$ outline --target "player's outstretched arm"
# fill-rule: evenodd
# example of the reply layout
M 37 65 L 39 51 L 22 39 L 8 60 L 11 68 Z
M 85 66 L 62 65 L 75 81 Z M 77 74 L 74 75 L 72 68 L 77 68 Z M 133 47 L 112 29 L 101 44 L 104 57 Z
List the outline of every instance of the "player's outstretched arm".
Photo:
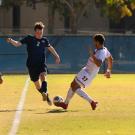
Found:
M 60 62 L 60 58 L 58 54 L 55 49 L 51 46 L 49 47 L 48 48 L 48 49 L 55 57 L 56 64 L 59 64 Z
M 108 65 L 105 75 L 108 79 L 109 78 L 111 77 L 112 66 L 113 64 L 113 60 L 112 56 L 111 56 L 107 58 L 107 65 Z
M 18 41 L 14 40 L 11 38 L 7 38 L 6 41 L 16 47 L 18 47 L 22 45 L 22 43 Z

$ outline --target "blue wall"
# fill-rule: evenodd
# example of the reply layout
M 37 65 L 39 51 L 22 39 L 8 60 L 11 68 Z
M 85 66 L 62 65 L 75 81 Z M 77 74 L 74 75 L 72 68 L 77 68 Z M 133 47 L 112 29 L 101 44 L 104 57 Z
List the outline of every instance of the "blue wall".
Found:
M 92 36 L 50 36 L 48 37 L 50 42 L 54 47 L 57 51 L 61 57 L 61 63 L 60 65 L 56 65 L 52 55 L 48 52 L 47 53 L 47 61 L 50 74 L 51 73 L 71 73 L 78 72 L 82 66 L 86 63 L 89 56 L 89 51 L 88 53 L 89 48 L 93 48 L 92 43 Z M 107 36 L 106 39 L 106 46 L 108 47 L 114 58 L 114 63 L 113 72 L 121 73 L 125 72 L 126 73 L 130 73 L 135 72 L 135 37 L 133 36 Z M 0 70 L 1 72 L 12 73 L 23 73 L 27 72 L 26 65 L 25 67 L 25 62 L 27 57 L 26 46 L 24 45 L 18 48 L 14 47 L 9 44 L 5 42 L 6 37 L 0 37 Z M 103 65 L 101 69 L 101 72 L 103 72 L 105 66 Z M 22 37 L 12 37 L 18 40 Z

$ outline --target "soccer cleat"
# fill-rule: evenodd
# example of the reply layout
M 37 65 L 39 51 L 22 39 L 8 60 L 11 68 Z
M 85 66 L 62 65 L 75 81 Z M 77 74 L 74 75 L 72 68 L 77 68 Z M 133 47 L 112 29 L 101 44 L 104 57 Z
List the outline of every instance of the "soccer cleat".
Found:
M 50 98 L 49 99 L 49 94 L 47 92 L 47 101 L 48 105 L 50 105 L 51 107 L 52 103 L 52 102 Z
M 47 100 L 47 93 L 43 92 L 42 95 L 42 100 L 45 101 Z
M 93 101 L 89 104 L 91 104 L 92 110 L 95 110 L 97 106 L 98 102 Z
M 60 107 L 66 110 L 68 108 L 68 104 L 66 104 L 63 102 L 58 102 L 56 106 L 59 107 Z

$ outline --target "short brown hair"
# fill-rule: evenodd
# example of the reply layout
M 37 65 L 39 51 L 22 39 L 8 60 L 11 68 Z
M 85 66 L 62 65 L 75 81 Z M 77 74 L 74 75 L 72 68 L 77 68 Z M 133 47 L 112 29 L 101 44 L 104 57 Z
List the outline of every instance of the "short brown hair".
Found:
M 36 22 L 34 26 L 34 31 L 36 31 L 36 29 L 40 29 L 40 30 L 44 29 L 45 26 L 44 25 L 42 22 Z
M 94 38 L 94 40 L 98 42 L 102 45 L 104 44 L 105 40 L 105 38 L 103 34 L 95 34 L 93 38 Z

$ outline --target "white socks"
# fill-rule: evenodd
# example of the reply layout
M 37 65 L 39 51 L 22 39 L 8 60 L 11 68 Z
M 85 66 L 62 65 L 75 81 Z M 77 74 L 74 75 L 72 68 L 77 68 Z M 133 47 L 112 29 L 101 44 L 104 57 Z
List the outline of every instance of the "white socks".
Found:
M 65 104 L 69 104 L 70 100 L 71 100 L 75 93 L 75 92 L 72 91 L 72 88 L 70 88 L 67 94 L 66 101 L 65 99 Z
M 93 101 L 91 97 L 84 91 L 80 88 L 79 87 L 76 91 L 77 94 L 81 97 L 86 100 L 90 103 Z M 75 93 L 75 92 L 72 91 L 72 88 L 70 88 L 67 94 L 67 96 L 65 100 L 65 104 L 69 104 L 70 100 L 71 100 Z
M 76 91 L 77 94 L 81 97 L 86 100 L 90 103 L 93 101 L 91 97 L 86 93 L 82 90 L 80 89 L 82 88 L 78 88 Z

